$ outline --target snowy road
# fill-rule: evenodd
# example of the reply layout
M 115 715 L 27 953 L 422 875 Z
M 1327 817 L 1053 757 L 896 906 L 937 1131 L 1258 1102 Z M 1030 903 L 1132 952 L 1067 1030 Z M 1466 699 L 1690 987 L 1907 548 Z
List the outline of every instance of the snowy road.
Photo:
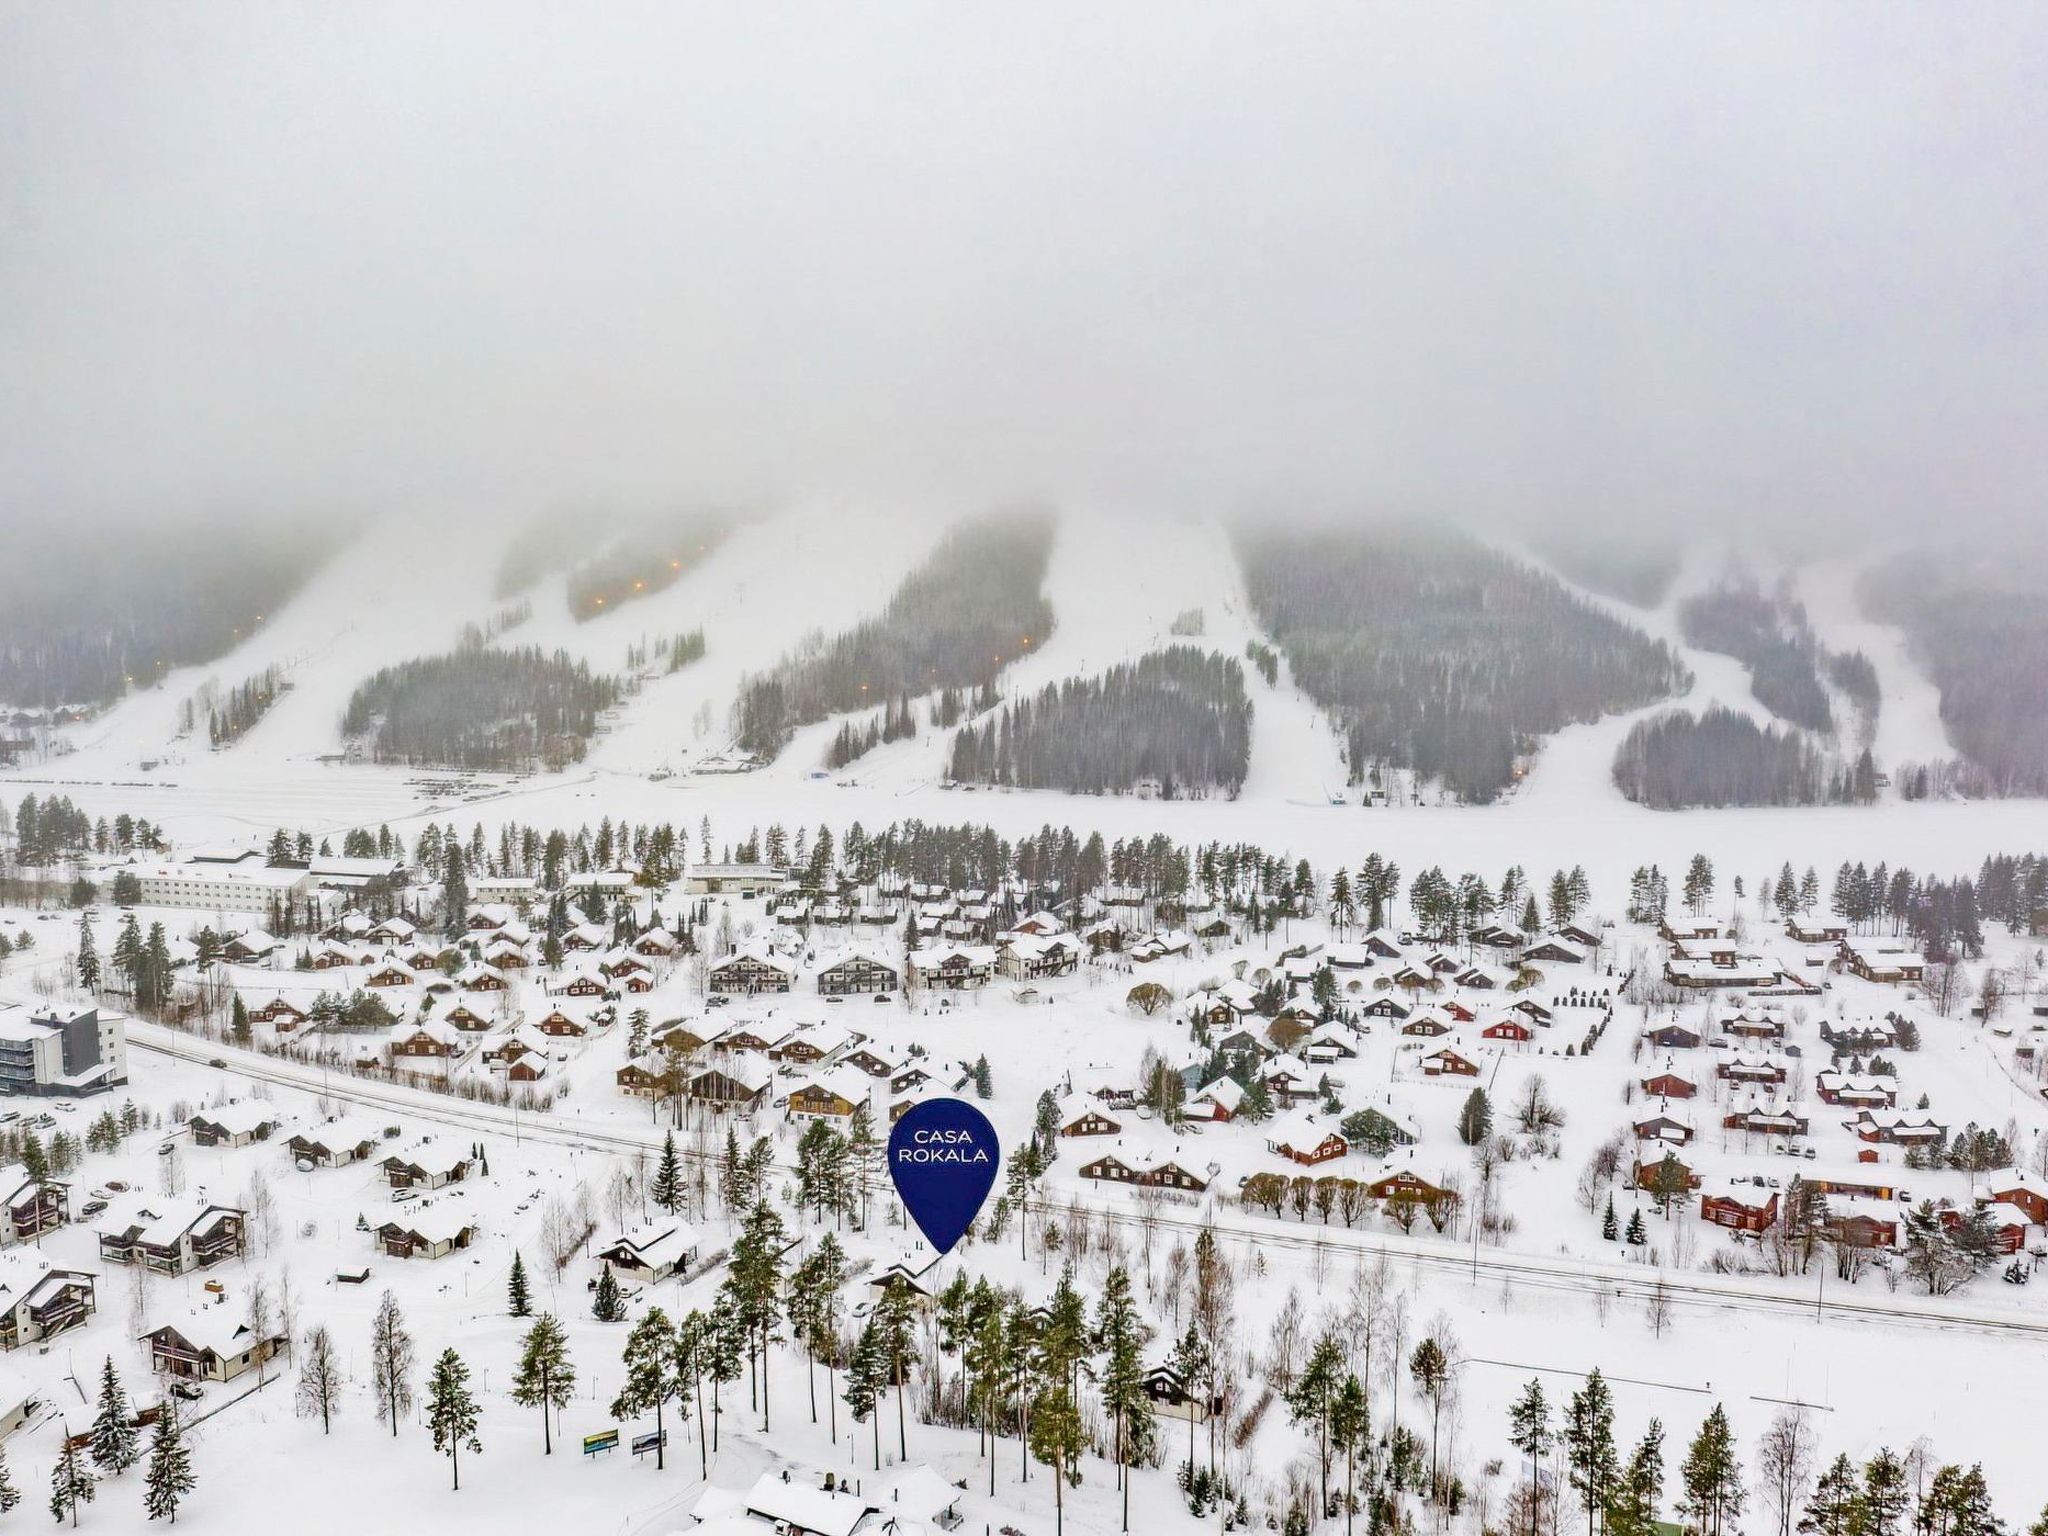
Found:
M 1559 1259 L 1399 1234 L 1306 1226 L 1213 1213 L 1202 1216 L 1145 1215 L 1126 1206 L 1097 1201 L 1089 1204 L 1098 1218 L 1140 1231 L 1149 1222 L 1157 1229 L 1192 1233 L 1206 1228 L 1254 1247 L 1312 1253 L 1321 1246 L 1334 1256 L 1383 1253 L 1447 1275 L 1488 1278 L 1536 1289 L 1585 1294 L 1604 1291 L 1619 1302 L 1647 1305 L 1660 1282 L 1672 1307 L 1728 1312 L 1822 1315 L 1838 1319 L 2008 1335 L 2048 1341 L 2048 1322 L 1974 1307 L 1891 1296 L 1829 1294 L 1824 1278 L 1781 1285 L 1755 1279 L 1653 1271 L 1641 1266 Z M 377 1083 L 198 1039 L 138 1019 L 129 1025 L 133 1047 L 203 1066 L 219 1059 L 231 1075 L 456 1127 L 564 1146 L 640 1153 L 660 1149 L 666 1128 L 652 1125 L 643 1133 L 609 1123 L 603 1130 L 566 1115 L 454 1100 L 430 1091 Z M 1050 1218 L 1064 1212 L 1065 1200 L 1040 1199 L 1035 1207 Z M 678 1143 L 684 1157 L 705 1155 Z

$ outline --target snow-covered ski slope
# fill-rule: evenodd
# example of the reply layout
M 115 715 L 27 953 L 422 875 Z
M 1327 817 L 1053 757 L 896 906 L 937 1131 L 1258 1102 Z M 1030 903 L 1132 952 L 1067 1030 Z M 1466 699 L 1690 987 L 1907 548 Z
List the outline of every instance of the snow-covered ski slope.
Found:
M 1241 659 L 1256 631 L 1227 531 L 1216 521 L 1123 511 L 1070 512 L 1059 521 L 1045 589 L 1055 615 L 1054 633 L 1043 645 L 1004 670 L 1000 687 L 1007 698 L 1025 697 L 1069 678 L 1087 678 L 1171 645 L 1186 645 Z M 1248 666 L 1247 685 L 1254 707 L 1253 757 L 1245 795 L 1320 801 L 1344 780 L 1339 742 L 1321 711 L 1283 679 L 1272 689 Z M 859 785 L 900 793 L 944 778 L 951 733 L 926 730 L 915 739 L 880 747 L 839 776 Z M 814 770 L 838 725 L 835 720 L 801 734 L 776 767 L 783 773 Z M 1179 637 L 1171 632 L 1176 617 L 1191 610 L 1202 613 L 1202 634 Z
M 602 815 L 712 823 L 735 837 L 751 825 L 974 819 L 1011 833 L 1064 823 L 1119 836 L 1159 831 L 1180 839 L 1240 838 L 1332 859 L 1388 852 L 1409 867 L 1551 862 L 1623 867 L 1652 858 L 1670 863 L 1709 843 L 1777 864 L 1794 834 L 1808 861 L 1879 856 L 1962 869 L 1992 850 L 2035 845 L 2040 807 L 2029 802 L 1657 814 L 1626 803 L 1610 782 L 1613 751 L 1641 711 L 1566 729 L 1544 746 L 1528 779 L 1500 805 L 1481 808 L 1332 806 L 1328 796 L 1344 782 L 1339 739 L 1283 672 L 1274 687 L 1246 668 L 1255 710 L 1251 775 L 1238 801 L 1163 802 L 942 788 L 950 733 L 928 729 L 826 777 L 818 769 L 838 721 L 809 727 L 769 769 L 734 775 L 690 771 L 726 745 L 730 704 L 743 677 L 768 668 L 812 634 L 833 634 L 878 612 L 947 528 L 947 515 L 876 522 L 863 508 L 820 503 L 790 508 L 742 525 L 702 564 L 662 592 L 580 625 L 570 615 L 560 573 L 532 589 L 532 615 L 503 641 L 563 648 L 603 669 L 619 670 L 629 645 L 702 626 L 708 655 L 677 674 L 650 679 L 618 709 L 582 764 L 560 775 L 468 776 L 320 761 L 339 749 L 338 721 L 351 690 L 376 667 L 446 650 L 503 606 L 492 586 L 510 526 L 481 516 L 368 528 L 253 638 L 214 665 L 184 671 L 79 730 L 77 753 L 0 773 L 0 801 L 30 789 L 65 791 L 93 809 L 156 816 L 184 840 L 258 836 L 280 824 L 323 830 L 452 819 L 573 824 Z M 1042 648 L 1003 674 L 1011 697 L 1182 641 L 1238 657 L 1256 632 L 1226 529 L 1212 520 L 1080 509 L 1061 516 L 1046 581 L 1056 627 Z M 1852 566 L 1827 563 L 1799 574 L 1822 641 L 1871 653 L 1887 692 L 1878 756 L 1936 757 L 1941 744 L 1934 694 L 1895 634 L 1854 614 Z M 175 740 L 178 703 L 210 676 L 226 687 L 272 663 L 288 666 L 293 689 L 239 745 L 218 753 Z M 1678 645 L 1676 603 L 1715 579 L 1722 556 L 1704 550 L 1654 610 L 1588 595 L 1614 615 Z M 1738 662 L 1680 646 L 1696 681 L 1683 704 L 1719 703 L 1764 718 Z M 1201 636 L 1174 637 L 1173 619 L 1193 607 L 1204 613 Z

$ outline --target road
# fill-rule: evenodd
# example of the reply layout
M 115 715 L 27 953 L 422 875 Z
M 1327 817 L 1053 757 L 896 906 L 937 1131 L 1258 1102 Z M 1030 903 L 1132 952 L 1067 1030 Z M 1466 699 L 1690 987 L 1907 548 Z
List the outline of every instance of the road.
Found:
M 1692 1310 L 1819 1315 L 1827 1318 L 2048 1339 L 2048 1321 L 1942 1300 L 1887 1293 L 1874 1273 L 1856 1287 L 1805 1280 L 1781 1285 L 1771 1278 L 1666 1271 L 1596 1260 L 1555 1259 L 1416 1236 L 1243 1217 L 1222 1209 L 1206 1215 L 1142 1212 L 1095 1193 L 1086 1203 L 1094 1220 L 1190 1235 L 1203 1229 L 1259 1247 L 1311 1254 L 1320 1246 L 1336 1260 L 1359 1254 L 1400 1260 L 1450 1277 L 1485 1278 L 1535 1289 L 1586 1295 L 1604 1293 L 1611 1302 L 1648 1308 L 1660 1286 L 1667 1304 Z M 659 1151 L 667 1128 L 651 1124 L 644 1130 L 609 1123 L 601 1128 L 555 1112 L 529 1112 L 326 1071 L 319 1067 L 194 1038 L 163 1026 L 130 1019 L 130 1047 L 202 1066 L 220 1059 L 238 1077 L 462 1129 L 569 1147 L 607 1149 L 636 1156 Z M 1068 1191 L 1031 1202 L 1038 1215 L 1055 1219 L 1067 1209 Z M 684 1158 L 714 1157 L 678 1142 Z

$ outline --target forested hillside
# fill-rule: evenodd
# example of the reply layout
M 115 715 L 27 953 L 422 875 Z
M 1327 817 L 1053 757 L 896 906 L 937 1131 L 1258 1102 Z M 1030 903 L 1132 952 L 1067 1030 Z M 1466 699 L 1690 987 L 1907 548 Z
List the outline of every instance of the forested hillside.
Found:
M 1916 551 L 1874 571 L 1863 585 L 1863 600 L 1870 615 L 1903 628 L 1940 693 L 1942 722 L 1966 761 L 1939 776 L 1964 794 L 2048 795 L 2048 581 L 2036 552 L 2004 550 L 1969 564 Z
M 1828 653 L 1816 639 L 1801 603 L 1785 594 L 1769 595 L 1749 582 L 1729 581 L 1685 601 L 1678 611 L 1686 643 L 1734 657 L 1748 668 L 1755 698 L 1780 719 L 1816 732 L 1832 732 L 1837 722 L 1822 677 L 1824 673 L 1855 700 L 1866 716 L 1865 726 L 1873 722 L 1879 703 L 1876 675 L 1868 659 L 1859 653 Z
M 1717 705 L 1698 715 L 1677 709 L 1637 723 L 1624 740 L 1614 763 L 1614 780 L 1628 798 L 1655 809 L 1744 806 L 1798 806 L 1873 800 L 1877 791 L 1875 767 L 1867 750 L 1848 768 L 1838 767 L 1797 729 L 1761 726 L 1747 716 Z
M 735 706 L 735 732 L 741 748 L 765 759 L 777 754 L 796 727 L 846 712 L 942 690 L 981 690 L 1009 663 L 1050 634 L 1054 615 L 1041 592 L 1054 529 L 1051 516 L 1034 513 L 985 517 L 951 531 L 922 566 L 905 579 L 881 616 L 831 640 L 812 642 L 766 674 L 747 681 Z
M 1176 646 L 1114 668 L 1096 679 L 1070 679 L 1006 706 L 984 725 L 963 727 L 955 736 L 951 773 L 956 780 L 1083 793 L 1126 792 L 1149 778 L 1165 797 L 1197 796 L 1218 792 L 1234 795 L 1242 786 L 1249 762 L 1251 713 L 1240 662 L 1187 646 Z
M 1545 574 L 1453 532 L 1404 527 L 1317 532 L 1281 529 L 1241 531 L 1237 542 L 1254 608 L 1287 655 L 1294 677 L 1345 729 L 1354 782 L 1380 765 L 1411 769 L 1471 801 L 1491 801 L 1514 781 L 1518 760 L 1548 734 L 1568 724 L 1650 704 L 1685 685 L 1687 674 L 1667 646 L 1614 619 Z
M 150 687 L 175 667 L 210 663 L 250 636 L 318 570 L 341 541 L 325 526 L 183 528 L 176 533 L 124 528 L 116 537 L 89 527 L 43 529 L 22 558 L 0 560 L 0 703 L 21 706 L 109 703 L 129 690 Z
M 507 649 L 468 647 L 452 654 L 415 660 L 377 672 L 354 691 L 343 719 L 344 735 L 364 744 L 377 761 L 507 771 L 543 766 L 557 768 L 580 759 L 602 711 L 617 701 L 621 684 L 560 652 L 544 656 L 537 648 Z

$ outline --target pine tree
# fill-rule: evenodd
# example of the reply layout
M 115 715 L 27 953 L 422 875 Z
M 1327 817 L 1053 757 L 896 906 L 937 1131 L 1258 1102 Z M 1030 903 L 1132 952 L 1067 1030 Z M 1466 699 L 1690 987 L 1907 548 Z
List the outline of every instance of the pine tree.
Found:
M 1619 1478 L 1612 1485 L 1604 1515 L 1606 1536 L 1655 1536 L 1664 1483 L 1662 1422 L 1653 1417 Z
M 624 1317 L 624 1304 L 617 1281 L 608 1264 L 601 1272 L 597 1285 L 593 1305 L 593 1316 L 597 1321 L 609 1323 L 622 1321 Z
M 101 1473 L 118 1475 L 134 1465 L 141 1455 L 138 1433 L 134 1426 L 129 1402 L 110 1356 L 105 1357 L 97 1412 L 92 1428 L 91 1459 Z
M 1612 1192 L 1607 1195 L 1601 1230 L 1601 1235 L 1604 1240 L 1613 1241 L 1619 1237 L 1619 1225 Z
M 0 1513 L 11 1511 L 20 1503 L 22 1495 L 12 1482 L 5 1458 L 4 1445 L 0 1445 Z
M 1079 1482 L 1077 1459 L 1086 1445 L 1086 1434 L 1079 1411 L 1065 1380 L 1052 1380 L 1038 1395 L 1032 1405 L 1029 1438 L 1031 1455 L 1054 1471 L 1056 1502 L 1056 1536 L 1063 1531 L 1063 1490 L 1069 1481 Z
M 1572 1488 L 1581 1494 L 1589 1536 L 1598 1531 L 1597 1522 L 1618 1469 L 1613 1438 L 1613 1413 L 1611 1393 L 1597 1368 L 1589 1374 L 1582 1388 L 1569 1399 L 1563 1431 Z
M 68 1518 L 72 1526 L 77 1527 L 79 1506 L 93 1502 L 96 1495 L 96 1481 L 90 1466 L 79 1457 L 66 1434 L 53 1469 L 50 1508 L 54 1519 L 60 1523 Z
M 1798 1524 L 1798 1530 L 1806 1536 L 1846 1536 L 1861 1527 L 1861 1493 L 1856 1468 L 1846 1454 L 1840 1454 L 1819 1477 Z
M 508 1283 L 508 1295 L 510 1315 L 516 1318 L 524 1318 L 530 1315 L 531 1307 L 529 1283 L 523 1262 L 523 1255 L 516 1249 Z
M 1865 1464 L 1856 1536 L 1899 1536 L 1913 1494 L 1902 1460 L 1888 1448 L 1882 1448 Z
M 683 1183 L 678 1154 L 672 1131 L 665 1134 L 659 1163 L 650 1188 L 651 1197 L 656 1205 L 673 1215 L 682 1204 Z
M 552 1455 L 551 1411 L 558 1412 L 569 1404 L 574 1390 L 574 1375 L 565 1331 L 553 1315 L 543 1313 L 526 1333 L 514 1379 L 512 1397 L 520 1406 L 541 1408 L 544 1428 L 544 1454 Z
M 1642 1215 L 1641 1208 L 1637 1207 L 1633 1210 L 1625 1231 L 1625 1241 L 1632 1246 L 1642 1246 L 1646 1244 L 1647 1238 L 1646 1230 Z
M 1098 1306 L 1095 1331 L 1104 1357 L 1099 1382 L 1104 1407 L 1116 1424 L 1114 1455 L 1123 1492 L 1122 1529 L 1129 1531 L 1130 1467 L 1148 1459 L 1154 1432 L 1149 1399 L 1145 1389 L 1144 1345 L 1148 1332 L 1133 1297 L 1128 1272 L 1119 1264 L 1106 1277 Z
M 451 1348 L 443 1351 L 431 1372 L 427 1392 L 427 1421 L 434 1449 L 449 1455 L 453 1489 L 459 1490 L 459 1450 L 465 1446 L 474 1454 L 480 1454 L 482 1448 L 478 1432 L 479 1408 L 468 1386 L 469 1370 L 458 1354 Z
M 623 1353 L 625 1383 L 610 1407 L 612 1414 L 623 1419 L 652 1411 L 655 1416 L 657 1439 L 657 1470 L 665 1469 L 665 1429 L 663 1423 L 664 1406 L 676 1393 L 676 1375 L 673 1368 L 677 1340 L 665 1313 L 659 1306 L 650 1308 L 629 1334 Z
M 183 1437 L 174 1400 L 166 1399 L 162 1404 L 146 1472 L 145 1509 L 149 1520 L 166 1519 L 174 1525 L 181 1502 L 196 1488 L 196 1478 Z
M 1725 1527 L 1741 1513 L 1745 1497 L 1740 1468 L 1725 1410 L 1717 1403 L 1693 1441 L 1680 1468 L 1685 1497 L 1683 1506 L 1699 1536 L 1722 1536 Z

